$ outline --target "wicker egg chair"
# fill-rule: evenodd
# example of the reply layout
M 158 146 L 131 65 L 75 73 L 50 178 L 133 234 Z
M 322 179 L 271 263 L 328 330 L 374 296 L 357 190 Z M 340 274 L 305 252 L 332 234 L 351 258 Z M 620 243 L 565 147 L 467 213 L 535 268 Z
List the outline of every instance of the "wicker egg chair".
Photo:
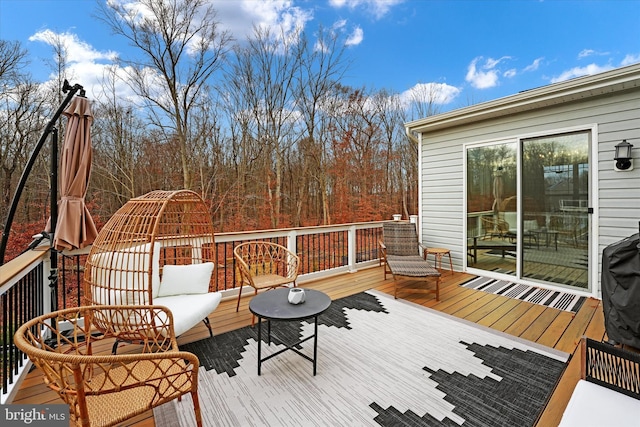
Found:
M 154 191 L 130 200 L 111 217 L 98 234 L 87 258 L 83 283 L 84 305 L 161 305 L 170 309 L 173 315 L 175 335 L 178 336 L 203 321 L 213 336 L 208 316 L 218 305 L 221 299 L 220 292 L 210 292 L 214 287 L 215 246 L 213 226 L 207 206 L 198 194 L 187 190 L 172 191 Z M 97 325 L 102 330 L 112 330 L 114 325 Z

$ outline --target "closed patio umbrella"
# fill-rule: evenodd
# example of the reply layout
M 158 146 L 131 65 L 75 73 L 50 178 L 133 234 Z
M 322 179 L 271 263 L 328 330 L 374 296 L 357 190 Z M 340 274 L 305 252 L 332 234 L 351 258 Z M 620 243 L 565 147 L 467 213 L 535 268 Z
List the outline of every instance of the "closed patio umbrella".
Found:
M 492 190 L 492 194 L 494 198 L 492 208 L 494 215 L 498 215 L 500 211 L 500 206 L 502 202 L 504 187 L 502 172 L 502 168 L 500 166 L 494 174 Z
M 494 219 L 494 230 L 491 230 L 495 233 L 501 233 L 499 225 L 499 219 L 500 209 L 503 197 L 504 185 L 502 167 L 498 167 L 494 175 L 492 186 L 492 194 L 494 199 L 493 201 L 492 208 Z
M 85 204 L 85 199 L 90 177 L 92 157 L 92 150 L 90 129 L 93 120 L 89 100 L 80 96 L 76 96 L 62 114 L 68 117 L 68 121 L 65 133 L 62 151 L 60 169 L 60 200 L 58 204 L 58 213 L 53 244 L 57 250 L 82 248 L 91 244 L 97 235 L 97 231 L 93 220 Z

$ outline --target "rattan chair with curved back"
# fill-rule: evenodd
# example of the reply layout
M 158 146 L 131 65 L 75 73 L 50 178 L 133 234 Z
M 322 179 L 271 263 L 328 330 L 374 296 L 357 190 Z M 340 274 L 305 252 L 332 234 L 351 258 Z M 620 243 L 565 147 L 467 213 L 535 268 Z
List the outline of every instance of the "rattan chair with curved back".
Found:
M 281 245 L 266 241 L 252 241 L 237 245 L 234 249 L 234 253 L 239 279 L 239 287 L 236 311 L 238 312 L 242 293 L 244 285 L 254 288 L 254 296 L 259 290 L 270 289 L 291 285 L 296 288 L 296 280 L 299 273 L 300 261 L 298 256 Z
M 202 425 L 198 394 L 198 372 L 199 362 L 197 356 L 189 352 L 179 351 L 172 325 L 172 316 L 170 310 L 160 306 L 98 306 L 94 305 L 62 310 L 40 316 L 25 323 L 16 331 L 14 341 L 17 348 L 24 352 L 43 373 L 45 382 L 70 408 L 71 423 L 82 427 L 118 425 L 130 418 L 189 393 L 192 397 L 197 425 Z M 136 344 L 130 344 L 125 354 L 113 355 L 109 353 L 113 340 L 135 337 Z M 96 329 L 101 329 L 103 333 L 96 333 Z
M 215 258 L 216 254 L 212 221 L 207 205 L 197 193 L 186 190 L 172 191 L 154 191 L 130 200 L 117 211 L 101 229 L 87 258 L 83 283 L 84 296 L 83 303 L 89 305 L 164 305 L 173 312 L 175 334 L 179 336 L 203 320 L 209 331 L 209 335 L 213 335 L 208 317 L 220 303 L 221 293 L 215 291 Z

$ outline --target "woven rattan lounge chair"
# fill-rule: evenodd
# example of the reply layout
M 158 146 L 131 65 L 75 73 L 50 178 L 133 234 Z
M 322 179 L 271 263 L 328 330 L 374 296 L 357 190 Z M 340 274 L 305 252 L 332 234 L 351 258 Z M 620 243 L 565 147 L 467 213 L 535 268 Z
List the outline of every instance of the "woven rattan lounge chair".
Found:
M 392 221 L 383 224 L 383 238 L 380 242 L 381 249 L 384 262 L 384 278 L 387 279 L 387 274 L 391 274 L 395 282 L 394 287 L 394 297 L 397 298 L 398 282 L 398 278 L 419 279 L 429 280 L 431 278 L 435 279 L 435 289 L 421 288 L 410 288 L 415 292 L 435 293 L 436 299 L 439 302 L 439 292 L 440 272 L 429 264 L 424 258 L 424 247 L 419 243 L 415 225 L 408 222 Z
M 282 245 L 264 241 L 254 241 L 237 245 L 234 249 L 234 255 L 239 275 L 239 287 L 236 311 L 238 312 L 243 286 L 251 286 L 254 290 L 254 296 L 259 290 L 270 289 L 290 285 L 295 287 L 299 269 L 299 257 Z
M 87 258 L 83 284 L 85 305 L 163 305 L 173 312 L 175 333 L 178 337 L 201 322 L 207 326 L 209 334 L 213 335 L 208 316 L 217 308 L 221 299 L 221 292 L 215 292 L 215 260 L 216 254 L 212 221 L 208 208 L 201 197 L 192 191 L 180 190 L 176 191 L 154 191 L 130 200 L 117 211 L 101 229 Z
M 82 427 L 119 425 L 126 420 L 188 393 L 192 396 L 197 425 L 202 425 L 198 396 L 198 357 L 191 353 L 179 351 L 172 324 L 172 316 L 170 310 L 160 306 L 122 306 L 86 306 L 58 311 L 41 316 L 24 323 L 16 332 L 14 340 L 18 349 L 25 353 L 43 373 L 45 382 L 70 407 L 71 423 Z M 126 354 L 112 355 L 108 352 L 114 340 L 119 339 L 122 335 L 129 337 L 135 336 L 137 343 L 127 346 Z

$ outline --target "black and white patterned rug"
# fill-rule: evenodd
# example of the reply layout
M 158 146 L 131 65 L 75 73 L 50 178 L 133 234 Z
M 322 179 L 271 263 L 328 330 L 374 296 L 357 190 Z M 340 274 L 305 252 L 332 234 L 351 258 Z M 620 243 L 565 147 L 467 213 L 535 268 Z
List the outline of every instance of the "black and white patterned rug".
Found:
M 480 276 L 463 283 L 461 286 L 473 289 L 533 303 L 575 313 L 582 307 L 586 297 L 567 292 L 563 292 L 514 282 L 507 280 L 502 280 Z
M 311 363 L 294 352 L 288 351 L 263 363 L 261 376 L 257 376 L 257 328 L 247 327 L 183 346 L 182 349 L 196 353 L 200 358 L 199 396 L 204 426 L 362 426 L 371 425 L 394 426 L 533 426 L 566 366 L 567 354 L 470 323 L 381 293 L 371 291 L 333 301 L 331 307 L 319 318 L 317 375 L 313 377 Z M 194 426 L 195 421 L 191 399 L 188 395 L 153 410 L 157 426 Z M 272 333 L 295 340 L 313 333 L 313 325 L 304 321 L 292 323 L 272 322 Z M 312 355 L 312 340 L 302 344 L 302 353 Z M 263 345 L 263 356 L 282 347 L 272 344 L 270 348 Z

